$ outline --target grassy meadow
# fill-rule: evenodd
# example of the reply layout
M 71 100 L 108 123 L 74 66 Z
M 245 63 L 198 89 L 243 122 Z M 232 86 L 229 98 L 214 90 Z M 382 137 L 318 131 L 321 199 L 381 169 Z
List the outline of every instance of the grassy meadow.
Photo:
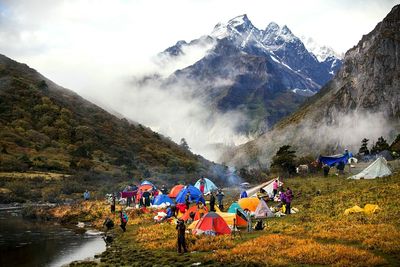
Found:
M 79 262 L 71 265 L 132 266 L 186 266 L 194 264 L 209 265 L 250 266 L 330 265 L 335 266 L 400 266 L 400 202 L 398 193 L 400 189 L 400 174 L 396 173 L 390 177 L 371 180 L 347 180 L 343 177 L 331 176 L 327 178 L 315 177 L 293 178 L 285 180 L 285 185 L 291 187 L 295 195 L 292 206 L 298 208 L 299 212 L 289 216 L 269 219 L 264 230 L 247 233 L 245 229 L 240 230 L 241 235 L 212 237 L 204 236 L 199 237 L 187 234 L 189 253 L 179 255 L 176 251 L 176 226 L 168 223 L 156 224 L 152 221 L 154 214 L 143 214 L 138 211 L 129 211 L 130 218 L 126 232 L 122 233 L 118 226 L 111 231 L 115 238 L 110 247 L 93 262 Z M 70 220 L 85 220 L 93 222 L 95 226 L 100 226 L 106 216 L 110 216 L 108 204 L 97 202 L 82 203 L 80 208 L 74 207 L 75 214 L 59 207 L 52 216 L 63 218 L 68 214 Z M 380 209 L 377 213 L 371 215 L 359 214 L 344 215 L 344 210 L 355 205 L 362 207 L 369 203 L 379 205 Z M 276 204 L 270 201 L 269 206 Z

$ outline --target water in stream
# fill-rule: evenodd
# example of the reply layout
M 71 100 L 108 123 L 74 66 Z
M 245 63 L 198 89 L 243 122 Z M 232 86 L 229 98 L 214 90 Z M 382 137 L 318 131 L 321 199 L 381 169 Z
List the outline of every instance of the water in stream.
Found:
M 54 223 L 34 221 L 23 218 L 18 210 L 0 210 L 0 266 L 5 267 L 12 266 L 16 267 L 49 266 L 62 266 L 76 260 L 82 260 L 93 256 L 105 250 L 105 243 L 100 235 L 87 234 L 77 228 L 67 228 Z

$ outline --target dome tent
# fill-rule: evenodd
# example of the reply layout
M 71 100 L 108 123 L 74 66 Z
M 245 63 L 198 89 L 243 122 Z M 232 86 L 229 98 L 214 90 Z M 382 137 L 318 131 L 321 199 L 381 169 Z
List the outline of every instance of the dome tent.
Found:
M 168 195 L 171 198 L 176 198 L 179 193 L 185 186 L 180 184 L 179 184 L 177 185 L 176 185 L 173 187 Z
M 244 210 L 248 209 L 249 211 L 254 212 L 256 209 L 260 201 L 258 198 L 254 197 L 249 197 L 251 198 L 243 198 L 238 201 L 238 203 L 243 210 Z
M 218 188 L 210 179 L 206 178 L 204 178 L 205 183 L 204 190 L 204 194 L 211 193 L 209 192 L 214 191 L 218 189 Z M 200 190 L 200 185 L 201 179 L 199 179 L 195 184 L 194 186 Z
M 147 180 L 144 181 L 140 184 L 143 185 L 152 185 L 150 186 L 155 187 L 155 185 L 149 181 Z
M 229 234 L 231 233 L 231 231 L 229 227 L 225 221 L 221 216 L 214 212 L 210 212 L 206 214 L 198 221 L 198 222 L 192 232 L 195 234 L 218 235 Z
M 227 212 L 230 213 L 234 213 L 236 214 L 237 209 L 241 209 L 243 212 L 243 210 L 237 202 L 233 202 L 235 203 L 232 203 L 230 207 L 229 207 Z
M 153 205 L 160 205 L 164 203 L 167 204 L 165 203 L 170 203 L 172 206 L 174 203 L 171 198 L 166 195 L 162 194 L 159 195 L 153 199 L 152 204 Z
M 190 207 L 183 215 L 180 219 L 186 221 L 190 218 L 190 214 L 192 211 L 195 215 L 194 218 L 194 220 L 199 220 L 200 218 L 200 214 L 197 205 Z M 205 213 L 209 212 L 208 211 L 208 209 L 205 205 L 204 208 Z
M 176 198 L 176 203 L 185 203 L 185 198 L 188 192 L 189 194 L 190 192 L 191 201 L 196 203 L 200 201 L 201 202 L 204 204 L 205 204 L 205 200 L 202 194 L 199 189 L 191 185 L 188 185 L 180 191 Z

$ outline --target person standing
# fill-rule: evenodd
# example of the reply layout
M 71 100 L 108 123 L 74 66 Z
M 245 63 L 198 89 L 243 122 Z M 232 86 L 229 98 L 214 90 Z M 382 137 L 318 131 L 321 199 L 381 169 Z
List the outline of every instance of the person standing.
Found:
M 187 252 L 185 236 L 185 232 L 186 228 L 183 220 L 182 219 L 178 219 L 176 227 L 177 233 L 177 239 L 178 253 L 182 253 L 182 248 L 185 253 Z
M 199 183 L 200 183 L 200 186 L 199 190 L 200 190 L 202 194 L 204 194 L 205 186 L 205 180 L 203 176 L 202 176 Z
M 291 214 L 291 204 L 293 196 L 292 190 L 288 187 L 287 188 L 287 189 L 285 193 L 286 202 L 286 206 L 285 213 L 287 214 Z
M 143 203 L 145 207 L 151 206 L 150 205 L 150 197 L 151 195 L 148 189 L 147 191 L 143 192 L 142 199 L 143 197 Z
M 210 197 L 210 211 L 214 212 L 216 211 L 215 208 L 215 200 L 216 200 L 213 192 L 209 193 L 211 194 Z
M 191 200 L 191 197 L 190 192 L 188 192 L 185 197 L 185 200 L 186 208 L 189 209 Z
M 167 191 L 166 185 L 163 185 L 160 191 L 163 193 L 161 194 L 167 195 L 168 193 L 168 189 Z
M 324 164 L 323 167 L 323 171 L 324 177 L 328 177 L 329 172 L 330 170 L 330 166 L 328 164 Z
M 278 184 L 278 179 L 276 179 L 273 183 L 273 197 L 275 197 L 278 192 L 279 182 Z
M 240 198 L 247 198 L 248 196 L 246 190 L 243 190 L 241 193 Z
M 128 221 L 128 217 L 126 213 L 121 210 L 119 212 L 120 222 L 120 226 L 124 233 L 126 230 L 126 226 Z
M 90 192 L 87 190 L 86 189 L 83 195 L 85 201 L 89 200 L 90 198 Z
M 111 209 L 111 213 L 114 213 L 115 212 L 116 202 L 116 197 L 114 193 L 112 194 Z
M 221 211 L 223 211 L 224 207 L 223 206 L 223 202 L 224 194 L 221 189 L 219 189 L 216 195 L 217 197 L 218 202 L 218 206 Z
M 206 208 L 202 202 L 200 201 L 198 202 L 197 203 L 197 211 L 199 215 L 200 220 L 206 212 Z

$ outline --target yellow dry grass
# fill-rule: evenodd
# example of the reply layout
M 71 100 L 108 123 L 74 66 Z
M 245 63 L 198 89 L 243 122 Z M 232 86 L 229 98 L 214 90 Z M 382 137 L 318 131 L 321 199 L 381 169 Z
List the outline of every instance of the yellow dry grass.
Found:
M 0 172 L 0 178 L 22 179 L 33 179 L 39 177 L 43 178 L 46 180 L 59 180 L 66 177 L 68 177 L 71 175 L 65 174 L 48 172 L 44 172 L 32 171 L 30 172 Z
M 356 248 L 348 246 L 336 244 L 322 244 L 310 239 L 303 239 L 290 236 L 271 234 L 273 235 L 266 235 L 250 240 L 238 245 L 232 249 L 228 250 L 218 250 L 213 256 L 216 261 L 227 263 L 233 263 L 269 265 L 282 266 L 292 264 L 309 264 L 347 266 L 374 266 L 384 264 L 385 260 L 382 258 L 374 255 L 373 253 Z

